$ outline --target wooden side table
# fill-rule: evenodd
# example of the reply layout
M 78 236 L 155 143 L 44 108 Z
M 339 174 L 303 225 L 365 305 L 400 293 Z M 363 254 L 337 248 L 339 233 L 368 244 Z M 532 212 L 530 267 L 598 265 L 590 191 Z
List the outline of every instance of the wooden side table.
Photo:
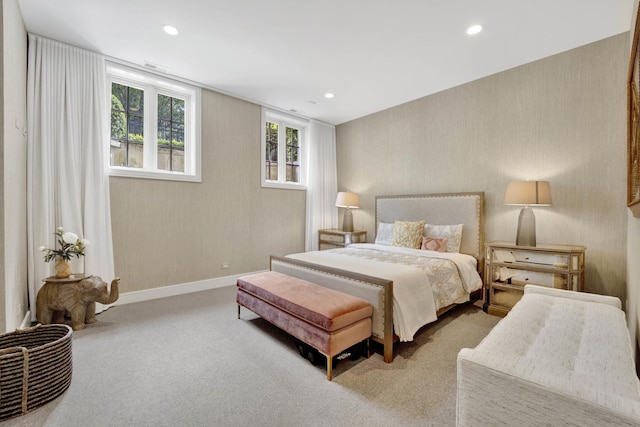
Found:
M 318 243 L 319 250 L 332 249 L 334 248 L 345 247 L 353 243 L 366 243 L 366 236 L 367 232 L 363 230 L 349 232 L 338 229 L 323 229 L 318 231 L 319 245 Z
M 59 283 L 63 283 L 78 282 L 86 278 L 91 277 L 91 275 L 87 275 L 83 273 L 79 273 L 77 274 L 71 274 L 69 277 L 65 278 L 59 278 L 55 276 L 51 276 L 46 278 L 47 279 L 43 279 L 43 282 L 48 283 L 48 282 Z
M 92 276 L 82 273 L 72 274 L 67 278 L 59 278 L 53 275 L 42 280 L 46 283 L 40 289 L 37 296 L 36 313 L 37 318 L 40 323 L 45 324 L 55 323 L 60 324 L 65 324 L 65 316 L 68 308 L 78 303 L 79 296 L 72 292 L 64 292 L 64 296 L 57 292 L 52 293 L 51 288 L 74 284 Z M 53 308 L 53 315 L 49 314 Z
M 483 306 L 484 310 L 490 314 L 501 316 L 505 316 L 509 311 L 522 297 L 526 285 L 531 284 L 580 292 L 584 290 L 584 267 L 586 246 L 548 244 L 540 244 L 534 247 L 526 246 L 518 246 L 510 242 L 493 241 L 486 244 L 485 265 L 485 301 Z

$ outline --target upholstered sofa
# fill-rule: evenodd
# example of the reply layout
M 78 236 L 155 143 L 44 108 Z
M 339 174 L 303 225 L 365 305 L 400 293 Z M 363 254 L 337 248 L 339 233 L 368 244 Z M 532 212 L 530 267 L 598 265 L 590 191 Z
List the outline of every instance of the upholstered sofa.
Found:
M 513 308 L 474 349 L 463 348 L 458 354 L 457 367 L 457 426 L 640 426 L 640 385 L 636 372 L 629 334 L 619 298 L 528 285 L 522 298 Z

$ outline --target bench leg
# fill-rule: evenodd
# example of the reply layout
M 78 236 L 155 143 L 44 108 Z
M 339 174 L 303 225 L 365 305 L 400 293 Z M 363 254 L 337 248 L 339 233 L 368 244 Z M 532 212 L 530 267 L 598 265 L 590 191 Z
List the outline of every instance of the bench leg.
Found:
M 333 362 L 333 358 L 327 355 L 325 355 L 327 362 L 327 377 L 328 381 L 332 381 L 332 376 Z M 324 353 L 320 353 L 323 354 L 324 356 Z
M 240 319 L 240 313 L 241 305 L 239 304 L 237 304 L 237 318 Z

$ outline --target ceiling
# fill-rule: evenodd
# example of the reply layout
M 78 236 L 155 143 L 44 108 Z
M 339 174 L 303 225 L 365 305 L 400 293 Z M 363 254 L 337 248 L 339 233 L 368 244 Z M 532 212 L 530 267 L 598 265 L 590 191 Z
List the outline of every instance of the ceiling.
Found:
M 19 0 L 27 31 L 139 65 L 151 63 L 168 69 L 168 74 L 241 98 L 333 124 L 341 123 L 526 63 L 630 30 L 633 0 L 321 0 L 53 0 Z M 483 31 L 474 36 L 466 35 L 466 28 L 473 24 L 483 25 Z M 167 35 L 161 28 L 169 23 L 181 30 L 177 36 Z M 324 98 L 327 91 L 336 95 L 331 99 Z

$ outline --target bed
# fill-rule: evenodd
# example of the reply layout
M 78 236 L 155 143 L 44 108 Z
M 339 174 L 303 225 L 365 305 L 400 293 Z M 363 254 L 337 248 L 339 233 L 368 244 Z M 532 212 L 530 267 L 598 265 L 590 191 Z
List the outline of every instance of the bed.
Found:
M 484 244 L 484 192 L 392 196 L 377 196 L 375 201 L 376 235 L 374 243 L 353 244 L 345 248 L 291 254 L 284 257 L 271 256 L 270 269 L 351 294 L 369 301 L 374 306 L 372 339 L 383 344 L 383 358 L 388 363 L 393 360 L 393 345 L 395 341 L 411 341 L 414 335 L 422 326 L 436 320 L 439 315 L 458 304 L 469 301 L 471 294 L 481 291 Z M 438 247 L 445 245 L 448 252 L 425 250 L 394 246 L 401 237 L 415 238 L 415 231 L 421 227 L 421 232 L 430 236 L 428 247 L 436 241 Z M 442 235 L 449 237 L 446 242 L 441 239 Z M 411 227 L 414 233 L 404 234 Z

